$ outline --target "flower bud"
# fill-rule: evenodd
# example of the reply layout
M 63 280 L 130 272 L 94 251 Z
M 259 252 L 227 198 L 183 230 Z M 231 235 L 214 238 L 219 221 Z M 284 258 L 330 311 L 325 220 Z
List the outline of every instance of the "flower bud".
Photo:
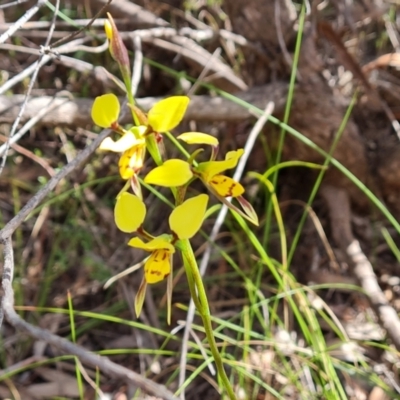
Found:
M 128 53 L 126 48 L 120 35 L 113 19 L 111 15 L 107 12 L 108 19 L 105 23 L 104 29 L 107 37 L 110 43 L 109 48 L 111 54 L 113 58 L 118 64 L 124 81 L 130 81 L 130 63 Z

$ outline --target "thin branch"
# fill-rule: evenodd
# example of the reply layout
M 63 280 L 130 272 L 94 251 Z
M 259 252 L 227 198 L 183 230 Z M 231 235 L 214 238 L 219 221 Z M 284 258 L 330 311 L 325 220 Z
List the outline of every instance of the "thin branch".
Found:
M 109 5 L 109 9 L 114 18 L 121 17 L 125 18 L 129 18 L 133 25 L 141 25 L 141 27 L 156 26 L 167 26 L 170 24 L 168 22 L 149 11 L 138 5 L 128 0 L 119 0 L 113 2 Z M 96 5 L 102 6 L 109 2 L 107 0 L 93 0 L 92 2 L 98 4 Z M 71 0 L 75 4 L 80 5 L 82 0 Z
M 29 30 L 27 31 L 33 30 L 48 29 L 50 25 L 50 21 L 29 21 L 22 26 L 19 30 Z M 87 19 L 74 19 L 73 21 L 74 25 L 72 27 L 71 22 L 61 21 L 56 21 L 56 28 L 70 28 L 79 26 L 83 26 L 87 27 L 88 23 L 93 19 L 85 18 Z M 105 22 L 106 18 L 98 18 L 90 25 L 93 27 L 103 27 Z M 0 24 L 0 29 L 9 27 L 14 23 L 8 23 L 4 22 Z
M 273 16 L 275 17 L 276 31 L 278 42 L 279 45 L 285 60 L 289 68 L 292 68 L 293 62 L 292 57 L 291 57 L 287 48 L 285 40 L 283 36 L 281 21 L 281 17 L 280 0 L 275 0 L 274 11 L 275 15 Z
M 25 3 L 26 2 L 30 0 L 15 0 L 17 1 L 13 1 L 9 3 L 2 4 L 0 5 L 0 9 L 5 9 L 16 5 Z
M 56 4 L 52 19 L 50 24 L 50 28 L 48 32 L 48 36 L 47 38 L 44 46 L 47 47 L 49 46 L 51 40 L 54 33 L 57 17 L 59 10 L 60 0 L 56 0 Z
M 36 155 L 32 152 L 25 148 L 15 143 L 12 143 L 11 146 L 15 151 L 25 156 L 26 157 L 31 159 L 36 163 L 46 170 L 50 177 L 54 176 L 56 173 L 55 171 L 44 158 L 41 157 Z M 6 142 L 8 139 L 7 137 L 0 134 L 0 141 Z
M 347 247 L 346 252 L 350 259 L 353 266 L 353 270 L 356 277 L 359 281 L 361 286 L 368 297 L 373 308 L 392 342 L 397 350 L 400 351 L 400 321 L 397 313 L 389 303 L 378 283 L 376 274 L 374 273 L 372 265 L 362 250 L 359 242 L 354 239 Z
M 37 65 L 39 69 L 41 67 L 51 60 L 55 58 L 55 54 L 51 53 L 52 54 L 44 55 L 28 67 L 25 68 L 18 74 L 4 83 L 0 88 L 0 95 L 3 94 L 17 84 L 32 74 L 33 74 L 37 67 Z M 85 46 L 82 46 L 82 44 L 90 40 L 91 40 L 91 37 L 80 38 L 61 46 L 54 49 L 54 53 L 61 54 L 65 54 L 78 51 L 78 50 L 93 51 L 93 52 L 104 51 L 108 47 L 104 44 L 93 48 Z
M 200 87 L 208 73 L 211 68 L 212 63 L 214 63 L 216 59 L 220 57 L 221 53 L 221 49 L 219 46 L 213 53 L 204 67 L 204 68 L 193 85 L 188 92 L 187 95 L 190 96 L 194 95 L 199 87 Z
M 37 4 L 31 8 L 18 20 L 5 32 L 1 35 L 0 36 L 0 43 L 4 43 L 7 40 L 25 23 L 31 18 L 32 18 L 35 13 L 45 4 L 47 0 L 38 0 Z
M 13 124 L 9 136 L 9 140 L 5 144 L 5 148 L 2 154 L 2 159 L 0 165 L 0 176 L 3 170 L 7 159 L 8 151 L 10 147 L 11 141 L 18 128 L 21 119 L 26 107 L 31 92 L 33 88 L 40 69 L 40 62 L 44 55 L 45 54 L 41 54 L 32 75 L 31 79 L 26 92 L 24 100 L 20 108 L 18 115 Z M 56 15 L 58 11 L 59 7 L 59 0 L 57 0 L 56 3 L 55 13 L 54 13 L 47 38 L 44 46 L 47 47 L 51 40 L 52 35 L 54 31 L 54 27 L 56 19 Z M 40 8 L 42 0 L 39 0 L 37 4 L 37 9 L 35 12 Z M 34 15 L 33 12 L 28 19 Z M 1 40 L 0 38 L 0 43 L 2 43 Z
M 91 19 L 87 24 L 78 30 L 57 41 L 53 43 L 51 47 L 54 48 L 63 44 L 75 37 L 85 30 L 89 28 L 97 18 L 112 1 L 113 0 L 107 0 L 107 1 L 103 6 Z M 57 14 L 57 12 L 54 13 Z

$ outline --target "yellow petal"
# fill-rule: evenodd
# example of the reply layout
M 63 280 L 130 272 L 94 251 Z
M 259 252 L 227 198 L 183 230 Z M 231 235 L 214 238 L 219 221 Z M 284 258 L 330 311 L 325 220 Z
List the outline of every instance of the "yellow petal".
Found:
M 101 96 L 96 97 L 92 107 L 91 114 L 92 119 L 95 124 L 103 128 L 109 128 L 118 121 L 120 110 L 120 106 L 118 98 L 113 94 L 106 94 Z
M 181 121 L 186 111 L 187 107 L 189 103 L 189 98 L 186 96 L 173 96 L 162 100 L 155 104 L 150 110 L 148 114 L 148 123 L 154 131 L 159 132 L 164 132 L 169 131 L 176 127 Z
M 129 245 L 136 248 L 142 249 L 149 252 L 152 252 L 156 250 L 167 250 L 171 253 L 175 253 L 175 249 L 174 247 L 169 241 L 162 237 L 157 237 L 146 243 L 141 240 L 141 239 L 137 237 L 133 237 L 128 243 L 128 245 Z
M 144 220 L 146 213 L 146 209 L 145 205 L 142 200 L 138 198 L 138 197 L 126 192 L 125 192 L 118 196 L 114 211 L 115 222 L 117 226 L 121 231 L 129 233 L 134 232 L 141 226 Z
M 111 24 L 109 20 L 105 20 L 104 25 L 105 32 L 108 40 L 111 41 L 113 37 L 112 25 Z
M 218 146 L 219 143 L 217 138 L 211 135 L 205 133 L 199 132 L 186 132 L 176 137 L 179 139 L 189 144 L 205 144 L 213 146 Z
M 135 135 L 129 131 L 124 134 L 121 138 L 116 141 L 113 140 L 109 137 L 103 140 L 103 141 L 100 145 L 99 149 L 102 150 L 116 152 L 121 153 L 140 143 L 144 144 L 144 139 L 136 139 Z
M 143 162 L 145 151 L 144 145 L 138 145 L 140 146 L 135 146 L 131 148 L 124 152 L 120 158 L 118 165 L 119 165 L 119 171 L 122 178 L 126 180 L 132 177 L 136 173 L 140 171 L 143 166 Z
M 200 163 L 196 169 L 202 176 L 204 180 L 208 181 L 214 176 L 228 169 L 234 168 L 237 164 L 238 160 L 242 155 L 244 151 L 243 149 L 239 149 L 235 151 L 231 151 L 227 153 L 224 161 L 211 161 Z
M 215 175 L 212 179 L 207 182 L 217 193 L 219 195 L 223 197 L 237 197 L 244 193 L 244 189 L 242 185 L 238 182 L 229 177 L 222 175 Z
M 208 202 L 208 195 L 202 194 L 189 199 L 188 199 L 174 209 L 169 218 L 169 225 L 171 230 L 176 234 L 179 239 L 188 239 L 195 235 L 202 225 Z
M 155 250 L 146 262 L 144 268 L 144 272 L 146 283 L 153 284 L 163 280 L 170 274 L 171 270 L 171 253 L 167 250 Z
M 191 170 L 190 165 L 185 161 L 177 159 L 172 159 L 164 162 L 164 164 L 151 170 L 144 179 L 145 183 L 168 187 L 176 187 L 181 186 L 185 184 L 192 178 L 193 174 Z

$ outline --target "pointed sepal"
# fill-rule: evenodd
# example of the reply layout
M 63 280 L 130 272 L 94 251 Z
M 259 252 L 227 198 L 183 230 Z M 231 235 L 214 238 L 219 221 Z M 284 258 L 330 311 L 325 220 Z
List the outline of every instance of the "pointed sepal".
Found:
M 259 223 L 258 217 L 255 211 L 250 202 L 247 201 L 244 197 L 240 196 L 239 196 L 235 199 L 237 199 L 243 210 L 246 215 L 248 216 L 248 220 L 258 227 Z
M 144 303 L 146 292 L 147 287 L 147 283 L 145 279 L 143 278 L 140 286 L 135 298 L 134 302 L 135 312 L 138 319 L 139 317 Z

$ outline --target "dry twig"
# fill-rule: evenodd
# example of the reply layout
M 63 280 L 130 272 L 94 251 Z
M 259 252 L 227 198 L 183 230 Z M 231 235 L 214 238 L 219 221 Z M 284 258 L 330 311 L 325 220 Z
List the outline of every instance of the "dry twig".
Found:
M 39 10 L 46 2 L 46 0 L 38 0 L 37 4 L 29 9 L 19 20 L 12 24 L 8 30 L 1 35 L 0 36 L 0 43 L 4 43 L 7 40 L 25 23 L 36 14 Z
M 202 96 L 192 96 L 189 107 L 185 116 L 186 120 L 207 121 L 222 121 L 233 122 L 247 119 L 254 116 L 250 110 L 223 97 Z M 92 125 L 90 111 L 94 99 L 81 98 L 77 99 L 61 98 L 54 98 L 54 106 L 39 122 L 51 126 L 63 125 L 74 126 L 85 126 Z M 257 87 L 235 95 L 238 99 L 262 109 L 267 100 L 275 102 L 275 112 L 281 111 L 285 102 L 288 84 L 281 82 Z M 23 98 L 21 95 L 5 96 L 0 96 L 0 123 L 9 123 L 13 121 L 18 113 L 19 107 Z M 38 114 L 44 105 L 48 104 L 53 98 L 48 96 L 31 98 L 26 108 L 22 121 L 26 121 Z M 137 99 L 138 104 L 144 111 L 148 111 L 161 98 L 151 97 Z M 121 118 L 120 123 L 131 123 L 130 115 Z
M 107 8 L 114 17 L 119 17 L 130 18 L 131 23 L 134 25 L 143 27 L 156 26 L 168 26 L 169 23 L 163 19 L 156 16 L 151 12 L 146 10 L 142 7 L 127 0 L 113 0 Z M 97 8 L 101 8 L 108 3 L 108 0 L 95 0 L 91 3 L 97 5 Z M 82 5 L 81 0 L 75 0 L 71 1 L 77 5 Z
M 2 156 L 2 160 L 0 166 L 0 175 L 4 168 L 6 161 L 11 141 L 18 128 L 20 121 L 25 110 L 25 108 L 39 72 L 39 67 L 41 59 L 44 57 L 44 53 L 40 55 L 34 70 L 23 101 L 17 116 L 12 125 L 8 140 L 5 145 L 5 149 Z M 22 18 L 15 23 L 0 39 L 0 44 L 9 38 L 18 28 L 19 30 L 20 26 L 34 15 L 44 3 L 43 0 L 39 0 L 36 6 L 29 9 Z M 47 38 L 46 39 L 44 47 L 48 46 L 52 37 L 54 31 L 54 27 L 57 14 L 59 7 L 59 0 L 56 0 L 56 11 L 53 16 Z M 5 36 L 5 38 L 2 42 L 2 40 Z
M 351 214 L 349 198 L 346 191 L 327 185 L 321 189 L 321 193 L 325 199 L 328 205 L 333 237 L 336 243 L 347 256 L 352 267 L 353 272 L 368 298 L 382 325 L 398 351 L 400 351 L 400 320 L 396 312 L 390 305 L 379 285 L 371 263 L 363 252 L 359 243 L 353 236 L 351 228 Z

